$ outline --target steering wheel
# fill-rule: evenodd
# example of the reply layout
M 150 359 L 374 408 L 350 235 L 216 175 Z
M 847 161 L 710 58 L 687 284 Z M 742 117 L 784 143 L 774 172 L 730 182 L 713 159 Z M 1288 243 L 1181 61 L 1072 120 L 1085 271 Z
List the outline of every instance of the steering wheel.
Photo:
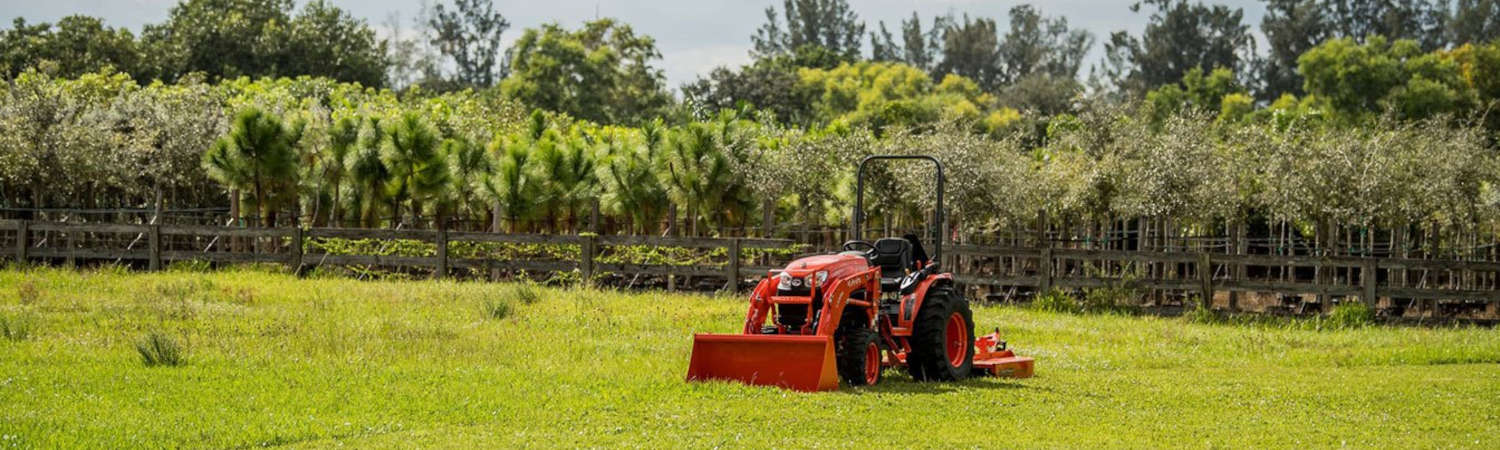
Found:
M 876 247 L 870 242 L 862 240 L 849 240 L 842 244 L 842 250 L 847 251 L 863 251 L 866 253 L 873 253 Z

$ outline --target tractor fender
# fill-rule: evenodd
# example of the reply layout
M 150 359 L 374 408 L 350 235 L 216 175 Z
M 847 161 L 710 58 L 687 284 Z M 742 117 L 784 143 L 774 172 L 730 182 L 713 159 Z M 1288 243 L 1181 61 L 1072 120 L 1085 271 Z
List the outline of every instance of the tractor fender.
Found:
M 953 286 L 952 274 L 946 273 L 941 273 L 930 276 L 919 282 L 912 295 L 903 297 L 897 326 L 906 329 L 911 329 L 914 323 L 916 315 L 922 306 L 922 302 L 927 298 L 928 291 L 934 287 Z

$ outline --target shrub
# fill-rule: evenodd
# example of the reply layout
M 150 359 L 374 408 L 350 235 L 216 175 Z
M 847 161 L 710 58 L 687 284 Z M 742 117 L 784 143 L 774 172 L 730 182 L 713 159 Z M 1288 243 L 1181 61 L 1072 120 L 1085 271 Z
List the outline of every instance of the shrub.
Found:
M 156 366 L 181 366 L 185 361 L 182 348 L 172 337 L 160 332 L 151 332 L 144 338 L 136 343 L 136 347 L 143 360 L 144 364 L 149 367 Z
M 1054 288 L 1037 296 L 1032 304 L 1033 307 L 1044 311 L 1077 313 L 1081 311 L 1080 306 L 1075 299 L 1060 290 Z
M 6 314 L 0 314 L 0 337 L 10 341 L 20 341 L 28 339 L 34 334 L 35 322 L 31 317 L 23 314 L 12 315 Z
M 1082 301 L 1083 310 L 1089 312 L 1133 312 L 1136 308 L 1136 300 L 1138 296 L 1135 290 L 1122 286 L 1111 286 L 1100 288 L 1088 289 Z
M 1375 311 L 1363 302 L 1343 302 L 1335 307 L 1325 321 L 1329 328 L 1336 329 L 1352 329 L 1365 327 L 1373 324 L 1375 320 Z

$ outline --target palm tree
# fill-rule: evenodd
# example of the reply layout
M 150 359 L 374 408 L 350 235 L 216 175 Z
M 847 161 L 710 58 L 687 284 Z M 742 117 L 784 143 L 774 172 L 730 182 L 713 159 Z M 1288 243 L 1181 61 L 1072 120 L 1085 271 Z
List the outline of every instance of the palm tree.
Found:
M 597 181 L 594 177 L 594 147 L 581 135 L 563 136 L 555 130 L 547 130 L 537 142 L 531 161 L 541 183 L 541 202 L 555 228 L 559 219 L 568 231 L 575 231 L 577 214 L 584 203 L 592 199 L 596 192 Z
M 357 205 L 361 226 L 372 228 L 378 226 L 380 207 L 386 203 L 386 186 L 391 176 L 390 172 L 380 157 L 380 149 L 385 139 L 379 119 L 371 117 L 361 131 L 356 147 L 346 158 L 344 164 L 348 168 L 351 181 L 351 192 L 355 194 L 353 200 Z
M 341 226 L 344 217 L 340 195 L 343 181 L 349 176 L 349 168 L 346 162 L 358 148 L 361 121 L 355 117 L 345 117 L 336 121 L 329 131 L 329 145 L 327 151 L 322 154 L 318 164 L 321 169 L 322 180 L 324 184 L 319 190 L 328 192 L 331 196 L 330 219 L 335 226 Z
M 456 207 L 455 213 L 462 216 L 484 209 L 482 205 L 476 205 L 477 193 L 483 180 L 494 170 L 494 162 L 491 157 L 483 148 L 472 144 L 466 139 L 459 138 L 444 140 L 440 151 L 447 159 L 447 166 L 450 172 L 450 196 Z
M 255 108 L 249 108 L 236 115 L 229 133 L 214 143 L 203 157 L 203 165 L 211 177 L 234 190 L 250 189 L 256 203 L 257 214 L 263 219 L 263 225 L 272 227 L 275 223 L 276 204 L 286 193 L 297 185 L 296 154 L 293 148 L 296 136 L 289 132 L 278 117 Z
M 600 200 L 602 209 L 609 214 L 626 217 L 630 222 L 628 226 L 630 232 L 644 232 L 646 225 L 660 219 L 668 199 L 666 190 L 656 177 L 654 162 L 658 159 L 661 139 L 660 120 L 644 125 L 639 136 L 629 134 L 608 140 L 608 154 L 597 164 L 596 173 L 601 192 Z
M 495 157 L 494 169 L 490 174 L 482 179 L 479 194 L 494 204 L 495 215 L 506 222 L 508 232 L 519 232 L 521 222 L 532 218 L 536 209 L 539 184 L 534 176 L 530 172 L 532 145 L 528 135 L 524 134 L 495 136 L 487 151 Z M 499 231 L 497 223 L 493 231 Z
M 403 202 L 408 202 L 413 219 L 420 217 L 423 202 L 436 197 L 449 182 L 449 173 L 446 160 L 437 150 L 439 138 L 435 129 L 420 115 L 415 112 L 406 112 L 386 130 L 387 138 L 381 148 L 381 160 L 390 171 L 391 177 L 387 185 L 392 198 L 392 208 L 395 218 L 400 219 L 399 208 Z

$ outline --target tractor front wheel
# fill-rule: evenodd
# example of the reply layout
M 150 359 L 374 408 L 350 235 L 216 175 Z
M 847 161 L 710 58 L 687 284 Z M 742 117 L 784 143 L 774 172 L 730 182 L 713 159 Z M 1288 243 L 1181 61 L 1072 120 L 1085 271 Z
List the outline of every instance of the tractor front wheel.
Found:
M 967 301 L 945 286 L 929 291 L 918 312 L 911 339 L 912 349 L 907 359 L 909 372 L 914 379 L 921 381 L 950 381 L 965 379 L 972 371 L 974 340 L 972 313 Z
M 840 376 L 849 386 L 869 386 L 878 383 L 881 375 L 881 352 L 877 342 L 877 333 L 868 327 L 853 326 L 842 329 L 836 347 L 837 368 Z

